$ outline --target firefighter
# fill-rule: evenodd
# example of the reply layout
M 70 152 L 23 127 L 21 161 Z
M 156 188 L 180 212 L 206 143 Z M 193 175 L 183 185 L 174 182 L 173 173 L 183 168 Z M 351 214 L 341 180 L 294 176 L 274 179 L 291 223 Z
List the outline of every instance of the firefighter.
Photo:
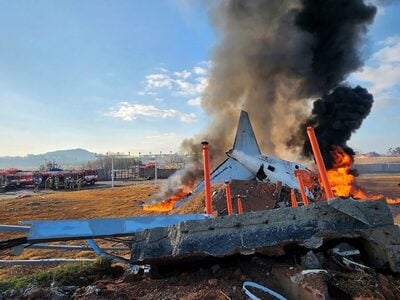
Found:
M 77 181 L 77 189 L 80 190 L 82 185 L 82 180 L 80 177 Z
M 50 176 L 49 179 L 49 187 L 50 189 L 54 189 L 54 180 L 53 176 Z
M 50 175 L 45 181 L 45 190 L 52 188 L 51 187 L 50 181 L 51 177 Z
M 69 188 L 72 190 L 73 190 L 75 186 L 75 182 L 74 178 L 70 177 L 70 184 Z
M 69 189 L 70 179 L 69 177 L 65 177 L 64 180 L 64 189 Z
M 7 190 L 6 189 L 6 181 L 5 176 L 0 176 L 0 189 L 3 191 Z
M 40 185 L 42 181 L 42 179 L 39 172 L 35 172 L 34 176 L 33 174 L 34 191 L 35 193 L 39 192 Z
M 59 188 L 59 177 L 57 176 L 55 176 L 54 181 L 54 186 L 57 191 Z

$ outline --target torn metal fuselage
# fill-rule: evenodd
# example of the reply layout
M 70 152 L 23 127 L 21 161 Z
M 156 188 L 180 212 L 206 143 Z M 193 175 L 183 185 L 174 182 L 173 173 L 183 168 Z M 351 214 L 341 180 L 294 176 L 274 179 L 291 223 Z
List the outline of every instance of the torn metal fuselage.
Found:
M 256 180 L 268 183 L 276 183 L 281 182 L 283 186 L 286 186 L 292 189 L 299 189 L 299 184 L 294 172 L 300 170 L 311 173 L 307 167 L 298 163 L 285 160 L 269 155 L 263 155 L 260 149 L 255 135 L 247 112 L 241 111 L 235 139 L 232 149 L 225 153 L 229 156 L 210 173 L 211 184 L 225 183 L 225 181 L 238 180 Z M 204 181 L 200 181 L 194 189 L 192 194 L 183 198 L 174 205 L 176 209 L 185 203 L 190 201 L 203 190 L 205 186 Z M 312 190 L 307 187 L 306 190 L 307 197 L 311 199 L 317 199 Z

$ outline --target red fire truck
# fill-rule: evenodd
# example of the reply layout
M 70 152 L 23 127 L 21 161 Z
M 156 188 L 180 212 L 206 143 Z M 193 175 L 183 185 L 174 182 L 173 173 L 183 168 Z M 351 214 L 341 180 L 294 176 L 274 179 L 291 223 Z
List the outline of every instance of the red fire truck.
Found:
M 43 188 L 67 188 L 67 186 L 79 186 L 82 184 L 89 184 L 94 185 L 98 179 L 97 171 L 93 170 L 76 170 L 72 171 L 60 170 L 56 170 L 40 172 L 34 171 L 24 171 L 16 169 L 4 169 L 0 171 L 0 191 L 2 191 L 26 187 L 33 187 L 35 183 L 34 176 L 40 176 L 40 186 Z M 51 183 L 51 187 L 49 187 L 49 183 Z

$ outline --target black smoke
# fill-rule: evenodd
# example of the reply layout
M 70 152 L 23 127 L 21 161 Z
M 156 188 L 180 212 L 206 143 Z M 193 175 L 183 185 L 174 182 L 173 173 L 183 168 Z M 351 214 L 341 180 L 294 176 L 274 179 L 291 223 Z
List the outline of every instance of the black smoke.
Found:
M 302 149 L 305 156 L 311 157 L 312 151 L 309 141 L 306 134 L 306 126 L 313 126 L 315 131 L 324 161 L 328 169 L 332 168 L 333 162 L 333 158 L 331 152 L 336 146 L 340 146 L 346 153 L 352 156 L 355 154 L 352 148 L 347 145 L 347 142 L 355 131 L 359 129 L 364 119 L 367 117 L 371 110 L 373 102 L 373 97 L 366 89 L 359 86 L 353 88 L 346 86 L 339 86 L 331 93 L 322 97 L 314 102 L 311 116 L 301 126 L 303 134 L 302 138 L 305 141 Z
M 364 41 L 368 25 L 372 23 L 377 10 L 374 6 L 367 4 L 362 0 L 302 0 L 303 9 L 296 15 L 295 24 L 303 31 L 311 35 L 313 41 L 311 45 L 312 61 L 306 77 L 307 82 L 304 86 L 304 96 L 313 97 L 317 95 L 321 97 L 313 103 L 313 109 L 310 116 L 304 121 L 289 139 L 287 146 L 293 149 L 299 147 L 303 155 L 310 158 L 312 154 L 306 131 L 307 126 L 316 126 L 315 130 L 327 168 L 331 168 L 334 157 L 330 154 L 335 145 L 342 147 L 345 152 L 353 156 L 355 152 L 346 144 L 353 132 L 360 127 L 363 120 L 369 114 L 374 98 L 364 89 L 360 87 L 353 88 L 342 85 L 348 75 L 352 72 L 357 70 L 363 66 L 363 61 L 359 51 Z
M 299 158 L 298 153 L 306 141 L 302 132 L 298 133 L 299 127 L 309 117 L 309 101 L 329 94 L 345 80 L 350 73 L 362 67 L 362 58 L 358 52 L 365 40 L 365 34 L 376 13 L 376 7 L 360 0 L 221 0 L 212 2 L 210 16 L 215 29 L 217 40 L 212 57 L 212 66 L 208 79 L 208 85 L 204 91 L 201 100 L 202 107 L 209 116 L 211 121 L 207 129 L 200 134 L 183 142 L 182 147 L 185 152 L 199 152 L 201 140 L 206 139 L 210 142 L 211 163 L 214 168 L 224 159 L 225 153 L 232 145 L 236 129 L 238 116 L 241 109 L 248 111 L 261 149 L 265 153 L 292 160 Z M 193 181 L 200 179 L 201 155 L 195 155 L 192 164 L 184 171 L 171 180 L 177 188 L 188 180 Z M 197 177 L 192 178 L 186 174 L 192 174 Z
M 302 0 L 302 10 L 297 14 L 295 22 L 298 27 L 312 36 L 312 43 L 310 48 L 312 55 L 312 61 L 310 65 L 310 69 L 307 75 L 307 83 L 305 87 L 308 96 L 320 93 L 324 94 L 332 90 L 345 80 L 348 74 L 360 68 L 364 64 L 359 53 L 359 49 L 363 42 L 367 27 L 373 20 L 377 10 L 376 7 L 366 4 L 361 0 Z

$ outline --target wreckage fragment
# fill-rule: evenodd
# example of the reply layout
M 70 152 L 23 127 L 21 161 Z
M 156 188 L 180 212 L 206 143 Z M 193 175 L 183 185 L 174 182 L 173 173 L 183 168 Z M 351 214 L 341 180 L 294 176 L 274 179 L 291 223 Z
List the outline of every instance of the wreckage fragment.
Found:
M 291 207 L 247 213 L 240 215 L 218 217 L 213 219 L 187 221 L 171 226 L 146 230 L 135 235 L 132 241 L 132 247 L 131 262 L 157 264 L 174 262 L 180 260 L 192 260 L 209 257 L 223 257 L 239 253 L 244 254 L 260 253 L 270 255 L 283 255 L 287 245 L 296 245 L 311 249 L 320 248 L 324 242 L 331 240 L 341 241 L 341 239 L 362 241 L 364 249 L 369 259 L 369 263 L 372 267 L 379 268 L 389 267 L 393 272 L 400 272 L 400 229 L 393 222 L 388 205 L 384 200 L 376 201 L 345 200 L 340 198 L 341 205 L 350 207 L 344 212 L 326 202 L 306 206 L 291 208 Z M 356 217 L 352 216 L 352 211 L 357 211 Z M 362 213 L 363 219 L 359 220 Z
M 230 198 L 234 200 L 232 208 L 233 213 L 238 213 L 237 204 L 237 195 L 241 195 L 242 204 L 244 212 L 267 210 L 276 208 L 278 203 L 281 202 L 283 207 L 289 200 L 290 189 L 286 187 L 283 187 L 281 182 L 273 183 L 259 182 L 255 180 L 251 180 L 247 181 L 243 180 L 233 180 L 228 182 L 230 190 Z M 222 186 L 213 194 L 213 208 L 217 211 L 223 214 L 227 214 L 228 211 L 226 195 L 227 193 L 226 186 Z

